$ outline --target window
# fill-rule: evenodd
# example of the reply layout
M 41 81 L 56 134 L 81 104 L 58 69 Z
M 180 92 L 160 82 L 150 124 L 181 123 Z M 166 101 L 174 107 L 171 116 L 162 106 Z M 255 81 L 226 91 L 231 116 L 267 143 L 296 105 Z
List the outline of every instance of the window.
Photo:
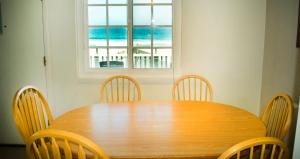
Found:
M 126 68 L 130 69 L 151 68 L 159 69 L 172 67 L 173 45 L 173 4 L 172 0 L 87 0 L 87 27 L 88 33 L 87 37 L 88 43 L 88 61 L 90 69 L 105 68 Z

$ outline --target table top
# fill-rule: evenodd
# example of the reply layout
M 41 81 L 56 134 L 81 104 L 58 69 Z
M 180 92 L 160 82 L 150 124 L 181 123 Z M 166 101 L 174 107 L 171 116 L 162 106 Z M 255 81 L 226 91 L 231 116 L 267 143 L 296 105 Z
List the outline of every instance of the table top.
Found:
M 90 139 L 100 146 L 112 158 L 173 158 L 216 158 L 223 152 L 235 144 L 247 139 L 265 136 L 266 129 L 263 123 L 254 115 L 244 110 L 234 107 L 228 105 L 210 102 L 137 102 L 118 104 L 96 104 L 79 108 L 66 113 L 54 120 L 50 128 L 61 129 L 77 133 Z

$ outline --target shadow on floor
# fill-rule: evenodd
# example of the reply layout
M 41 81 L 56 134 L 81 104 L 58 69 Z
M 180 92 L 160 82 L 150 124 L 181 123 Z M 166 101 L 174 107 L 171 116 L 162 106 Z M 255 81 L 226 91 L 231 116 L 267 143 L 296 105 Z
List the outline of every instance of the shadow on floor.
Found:
M 26 153 L 26 149 L 25 146 L 0 146 L 0 158 L 3 159 L 27 159 Z

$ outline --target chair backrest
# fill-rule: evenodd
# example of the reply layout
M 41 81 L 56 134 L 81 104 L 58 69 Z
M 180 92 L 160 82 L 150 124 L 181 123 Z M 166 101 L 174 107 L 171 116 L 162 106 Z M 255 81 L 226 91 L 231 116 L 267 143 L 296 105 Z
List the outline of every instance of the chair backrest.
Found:
M 289 131 L 292 122 L 293 110 L 293 104 L 292 100 L 287 94 L 281 93 L 272 98 L 272 99 L 265 108 L 265 109 L 262 115 L 261 120 L 265 123 L 267 130 L 267 136 L 274 137 L 278 138 L 283 140 Z
M 276 138 L 270 137 L 263 137 L 259 138 L 256 138 L 244 141 L 233 146 L 227 150 L 217 158 L 220 159 L 241 159 L 239 158 L 256 159 L 258 158 L 263 159 L 287 159 L 289 155 L 289 152 L 287 146 L 280 140 Z
M 49 107 L 46 100 L 39 90 L 36 88 L 32 86 L 25 86 L 17 91 L 14 97 L 13 102 L 13 115 L 16 125 L 19 130 L 24 141 L 26 143 L 30 136 L 36 132 L 40 130 L 42 130 L 46 128 L 50 125 L 53 120 Z
M 70 132 L 59 130 L 51 129 L 47 129 L 38 132 L 31 136 L 27 145 L 26 144 L 27 153 L 31 159 L 62 159 L 60 158 L 69 159 L 74 159 L 72 158 L 81 159 L 91 158 L 94 159 L 109 159 L 109 158 L 100 147 L 88 139 L 82 136 Z
M 213 99 L 213 90 L 209 81 L 206 79 L 198 75 L 186 75 L 177 79 L 174 84 L 172 92 L 173 100 L 182 101 L 212 101 Z
M 121 102 L 136 101 L 140 101 L 141 99 L 141 90 L 139 85 L 137 81 L 131 77 L 122 75 L 117 75 L 119 76 L 114 76 L 109 78 L 105 80 L 101 87 L 100 92 L 100 98 L 101 102 L 112 103 Z

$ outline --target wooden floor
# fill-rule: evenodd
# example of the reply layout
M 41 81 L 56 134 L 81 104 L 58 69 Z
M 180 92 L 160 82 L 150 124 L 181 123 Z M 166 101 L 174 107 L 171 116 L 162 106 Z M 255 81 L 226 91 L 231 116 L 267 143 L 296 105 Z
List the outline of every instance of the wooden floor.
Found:
M 25 145 L 24 147 L 22 146 L 1 146 L 0 144 L 0 158 L 3 159 L 27 159 Z

